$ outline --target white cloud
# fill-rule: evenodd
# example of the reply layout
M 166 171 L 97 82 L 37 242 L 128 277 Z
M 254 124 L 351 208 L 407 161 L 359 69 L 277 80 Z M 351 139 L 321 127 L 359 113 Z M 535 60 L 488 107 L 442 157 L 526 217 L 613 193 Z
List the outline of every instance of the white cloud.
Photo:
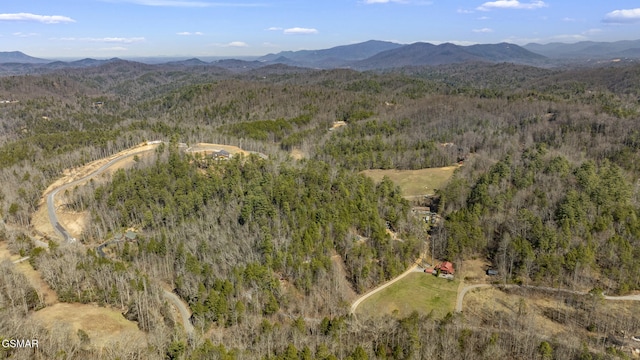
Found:
M 472 31 L 476 33 L 489 33 L 493 32 L 493 29 L 487 28 L 483 28 L 479 29 L 473 29 Z
M 265 6 L 265 4 L 253 3 L 244 3 L 222 2 L 193 1 L 184 0 L 102 0 L 108 2 L 123 3 L 129 3 L 146 6 L 167 7 L 178 7 L 195 8 L 218 7 L 258 7 Z
M 124 38 L 118 37 L 106 37 L 104 38 L 96 38 L 91 40 L 94 41 L 100 42 L 115 43 L 132 43 L 141 42 L 145 40 L 145 38 L 143 37 Z
M 602 22 L 611 23 L 629 23 L 640 22 L 640 8 L 634 8 L 636 9 L 631 9 L 615 10 L 606 14 Z
M 405 4 L 419 6 L 428 6 L 433 4 L 433 1 L 423 0 L 364 0 L 360 2 L 367 5 L 374 4 L 389 4 L 393 3 L 400 4 Z
M 102 51 L 106 51 L 110 52 L 115 51 L 127 51 L 128 49 L 124 47 L 109 47 L 105 48 L 100 48 L 95 50 Z
M 560 35 L 555 35 L 551 37 L 550 38 L 551 41 L 560 42 L 576 42 L 588 40 L 589 39 L 585 36 L 581 34 L 558 34 Z
M 407 3 L 407 1 L 405 0 L 364 0 L 363 3 L 368 4 L 375 4 L 394 3 Z
M 566 17 L 562 19 L 562 21 L 567 22 L 574 22 L 578 21 L 574 18 Z
M 231 41 L 233 42 L 225 43 L 215 43 L 207 45 L 208 46 L 215 47 L 230 48 L 228 47 L 239 48 L 245 48 L 250 46 L 245 42 L 239 41 Z
M 296 27 L 292 28 L 284 29 L 283 33 L 286 34 L 292 35 L 299 34 L 306 35 L 313 34 L 317 34 L 318 30 L 314 28 L 305 28 Z
M 204 34 L 201 32 L 178 32 L 177 35 L 186 36 L 200 36 Z
M 464 14 L 470 14 L 475 12 L 475 11 L 467 9 L 459 9 L 458 8 L 457 13 Z
M 478 17 L 477 20 L 488 20 L 491 18 L 486 16 L 480 16 L 482 17 Z
M 279 27 L 271 27 L 265 30 L 270 31 L 280 31 L 284 29 L 280 27 Z
M 0 21 L 32 21 L 39 22 L 47 24 L 68 23 L 76 22 L 73 19 L 65 16 L 55 15 L 40 15 L 28 13 L 6 13 L 4 14 L 0 14 Z
M 542 38 L 523 38 L 511 37 L 502 41 L 509 42 L 522 45 L 530 43 L 547 43 L 554 42 L 573 43 L 581 41 L 585 41 L 589 40 L 589 36 L 598 33 L 602 31 L 601 29 L 590 29 L 581 33 L 575 34 L 559 34 L 548 37 Z
M 486 2 L 477 8 L 477 10 L 484 11 L 488 11 L 494 9 L 522 9 L 529 10 L 536 9 L 549 6 L 545 2 L 540 0 L 532 1 L 528 3 L 522 3 L 517 0 L 498 0 L 496 1 Z
M 512 43 L 520 45 L 524 45 L 530 43 L 540 43 L 549 42 L 549 39 L 537 38 L 521 38 L 512 36 L 501 41 L 503 42 Z
M 23 37 L 21 38 L 30 37 L 39 36 L 39 34 L 35 33 L 29 33 L 15 32 L 11 34 L 17 37 Z
M 146 41 L 144 37 L 135 37 L 129 38 L 115 37 L 93 38 L 82 38 L 69 37 L 65 38 L 61 38 L 57 40 L 70 41 L 95 42 L 114 43 L 119 43 L 128 44 Z

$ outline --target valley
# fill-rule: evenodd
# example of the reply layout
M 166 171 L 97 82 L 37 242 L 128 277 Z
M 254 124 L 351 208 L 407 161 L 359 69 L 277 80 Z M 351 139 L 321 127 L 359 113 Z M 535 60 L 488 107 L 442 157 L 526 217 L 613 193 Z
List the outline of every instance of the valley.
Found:
M 636 60 L 565 67 L 541 58 L 559 51 L 546 48 L 546 55 L 529 55 L 537 47 L 432 45 L 367 42 L 319 51 L 273 54 L 260 61 L 175 61 L 155 65 L 117 59 L 58 64 L 35 60 L 0 67 L 0 98 L 19 101 L 0 105 L 0 213 L 0 338 L 39 338 L 38 349 L 0 349 L 0 358 L 29 358 L 316 359 L 513 358 L 604 359 L 633 358 L 637 346 L 631 336 L 640 332 L 637 297 L 640 293 L 640 136 L 638 132 L 640 77 Z M 457 270 L 450 281 L 423 272 L 447 261 Z M 612 54 L 626 51 L 612 44 Z

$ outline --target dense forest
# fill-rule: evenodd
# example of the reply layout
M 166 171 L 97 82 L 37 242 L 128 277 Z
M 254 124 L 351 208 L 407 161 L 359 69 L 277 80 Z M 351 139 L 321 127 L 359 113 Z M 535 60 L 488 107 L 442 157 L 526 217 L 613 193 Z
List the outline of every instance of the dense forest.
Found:
M 548 286 L 602 294 L 626 294 L 640 290 L 640 133 L 636 130 L 640 113 L 640 67 L 632 65 L 564 70 L 552 70 L 509 64 L 466 64 L 402 69 L 386 72 L 358 72 L 349 70 L 261 69 L 235 74 L 213 67 L 157 67 L 122 61 L 91 69 L 67 69 L 49 74 L 0 77 L 0 98 L 19 101 L 0 105 L 0 159 L 2 238 L 11 252 L 25 256 L 62 302 L 94 304 L 118 309 L 148 335 L 147 344 L 111 344 L 100 353 L 107 358 L 236 359 L 419 359 L 440 356 L 476 358 L 605 359 L 626 358 L 609 338 L 613 330 L 640 331 L 638 312 L 607 312 L 595 298 L 573 296 L 557 299 L 572 310 L 547 310 L 550 319 L 565 318 L 575 332 L 566 338 L 552 339 L 535 325 L 524 305 L 516 319 L 502 313 L 449 314 L 444 318 L 414 314 L 406 318 L 382 317 L 358 320 L 348 312 L 352 299 L 401 273 L 427 249 L 437 258 L 458 264 L 469 258 L 487 259 L 501 274 L 498 283 Z M 88 214 L 89 224 L 74 245 L 37 233 L 34 217 L 46 188 L 68 170 L 154 139 L 165 141 L 150 156 L 136 157 L 133 165 L 65 192 L 65 209 Z M 63 336 L 27 316 L 47 306 L 43 297 L 10 261 L 4 261 L 0 289 L 0 334 L 1 338 L 38 336 L 54 346 L 39 347 L 34 358 L 86 358 L 102 356 L 79 333 Z M 463 164 L 433 200 L 444 221 L 430 229 L 410 213 L 412 204 L 388 178 L 377 184 L 357 172 L 369 169 L 417 169 L 458 164 Z M 177 143 L 195 144 L 200 142 L 229 144 L 268 155 L 235 156 L 226 162 L 183 150 Z M 186 334 L 162 293 L 167 287 L 189 305 L 196 335 Z M 33 358 L 21 350 L 0 349 L 0 358 Z M 138 234 L 133 242 L 110 242 L 130 228 Z M 35 238 L 48 242 L 47 251 L 36 244 Z M 303 154 L 302 160 L 291 157 L 293 149 Z M 346 125 L 330 129 L 335 121 Z M 95 247 L 108 241 L 104 251 Z

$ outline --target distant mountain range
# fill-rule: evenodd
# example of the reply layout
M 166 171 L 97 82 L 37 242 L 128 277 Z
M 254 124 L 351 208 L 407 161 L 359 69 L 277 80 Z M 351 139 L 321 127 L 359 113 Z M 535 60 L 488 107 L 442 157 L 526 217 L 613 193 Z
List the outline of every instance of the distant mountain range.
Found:
M 525 64 L 534 64 L 546 61 L 546 57 L 534 53 L 516 45 L 507 43 L 480 45 L 463 46 L 447 43 L 436 45 L 428 43 L 415 43 L 394 49 L 381 52 L 369 58 L 356 62 L 353 67 L 357 69 L 380 69 L 398 67 L 433 65 L 472 62 L 505 62 Z
M 581 42 L 573 44 L 552 43 L 543 45 L 539 44 L 530 44 L 523 46 L 507 43 L 464 46 L 447 43 L 437 45 L 420 42 L 406 45 L 384 41 L 371 40 L 361 43 L 339 46 L 327 49 L 313 50 L 287 51 L 266 55 L 251 61 L 234 59 L 219 60 L 206 62 L 196 58 L 159 63 L 154 61 L 154 66 L 177 67 L 191 67 L 195 66 L 220 68 L 233 72 L 245 72 L 273 65 L 288 66 L 298 68 L 318 68 L 322 69 L 341 68 L 349 68 L 357 70 L 369 70 L 475 62 L 494 63 L 503 62 L 548 67 L 559 65 L 566 65 L 567 61 L 575 61 L 586 62 L 594 59 L 601 60 L 621 58 L 640 59 L 640 40 L 611 42 Z M 54 61 L 32 57 L 18 51 L 0 53 L 0 75 L 32 73 L 42 73 L 60 69 L 93 67 L 123 61 L 117 58 L 105 60 L 85 59 L 70 62 Z M 283 71 L 283 67 L 277 67 L 278 71 Z
M 532 43 L 525 45 L 524 48 L 528 50 L 545 56 L 550 58 L 561 59 L 580 59 L 584 60 L 591 59 L 635 58 L 640 58 L 640 40 L 633 40 L 629 41 L 605 42 L 599 42 L 585 41 L 571 44 L 559 43 L 540 44 Z
M 348 45 L 339 46 L 327 49 L 315 50 L 286 51 L 275 54 L 269 54 L 258 59 L 260 61 L 274 63 L 282 63 L 292 65 L 323 68 L 344 67 L 348 66 L 352 62 L 363 60 L 384 51 L 389 51 L 403 47 L 406 45 L 383 41 L 371 40 L 366 42 Z
M 42 59 L 34 57 L 29 56 L 19 51 L 13 51 L 9 52 L 0 52 L 0 63 L 10 63 L 33 64 L 41 64 L 50 63 L 50 60 Z

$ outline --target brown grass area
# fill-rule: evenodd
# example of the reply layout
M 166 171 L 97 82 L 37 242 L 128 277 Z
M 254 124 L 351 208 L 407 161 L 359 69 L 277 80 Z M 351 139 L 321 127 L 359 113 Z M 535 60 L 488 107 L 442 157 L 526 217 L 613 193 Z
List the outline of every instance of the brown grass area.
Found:
M 59 238 L 50 222 L 47 211 L 46 203 L 42 200 L 38 208 L 32 215 L 31 219 L 31 223 L 35 231 L 43 236 L 55 239 Z
M 384 170 L 367 170 L 360 172 L 371 178 L 376 182 L 380 182 L 386 176 L 402 189 L 404 197 L 414 197 L 434 194 L 436 189 L 441 189 L 447 184 L 453 173 L 458 166 L 452 166 L 437 168 L 430 168 L 415 170 L 398 170 L 394 169 Z
M 355 300 L 358 296 L 347 279 L 347 274 L 344 262 L 341 256 L 336 254 L 331 257 L 332 262 L 336 272 L 337 281 L 339 285 L 340 293 L 343 295 L 344 299 L 351 303 Z
M 12 261 L 16 260 L 20 258 L 18 255 L 12 255 L 9 250 L 7 246 L 7 242 L 5 241 L 0 241 L 0 262 L 6 259 Z
M 38 293 L 44 301 L 47 306 L 57 303 L 58 301 L 57 295 L 42 278 L 38 272 L 32 268 L 28 261 L 26 261 L 14 265 L 16 270 L 25 275 L 30 284 Z M 0 261 L 7 259 L 11 261 L 17 260 L 21 258 L 19 255 L 12 255 L 8 249 L 6 242 L 0 242 Z
M 465 283 L 465 285 L 480 283 L 484 283 L 488 282 L 489 278 L 486 274 L 486 269 L 490 267 L 490 263 L 488 261 L 479 259 L 464 260 L 461 264 L 456 264 L 458 266 L 456 275 L 462 279 Z
M 57 213 L 59 221 L 74 237 L 79 238 L 89 224 L 90 218 L 89 213 L 85 211 L 83 212 L 72 212 L 58 211 Z
M 526 323 L 528 323 L 532 330 L 545 334 L 550 337 L 561 337 L 569 335 L 569 331 L 575 331 L 575 329 L 569 329 L 558 323 L 553 321 L 541 313 L 544 308 L 553 308 L 562 311 L 570 312 L 570 308 L 560 301 L 542 296 L 524 296 L 513 294 L 508 294 L 496 288 L 485 288 L 467 293 L 464 300 L 464 311 L 466 316 L 483 318 L 490 317 L 499 312 L 506 313 L 508 317 L 514 318 L 526 316 Z M 525 305 L 525 315 L 518 314 L 522 303 Z
M 332 126 L 331 129 L 335 129 L 344 126 L 345 126 L 348 124 L 344 121 L 335 121 Z
M 489 283 L 491 279 L 486 274 L 485 269 L 489 267 L 489 262 L 485 260 L 472 259 L 463 261 L 461 264 L 454 264 L 456 272 L 456 278 L 459 279 L 458 294 L 459 294 L 465 286 L 484 283 Z M 463 309 L 465 309 L 464 304 L 463 305 Z M 466 298 L 467 294 L 465 297 L 466 302 Z
M 306 157 L 304 153 L 301 150 L 297 149 L 292 149 L 290 153 L 290 155 L 293 159 L 298 160 L 300 160 Z
M 27 262 L 23 262 L 15 265 L 17 270 L 26 276 L 29 282 L 36 290 L 43 299 L 45 304 L 48 306 L 58 303 L 58 298 L 56 292 L 52 289 L 49 286 L 42 278 L 39 272 L 33 269 L 33 267 Z
M 90 339 L 92 346 L 101 347 L 107 344 L 112 343 L 120 339 L 135 339 L 139 342 L 145 341 L 145 334 L 137 327 L 136 323 L 126 320 L 122 314 L 116 310 L 100 307 L 96 305 L 59 303 L 52 306 L 48 307 L 36 312 L 32 315 L 34 319 L 40 321 L 47 326 L 62 322 L 70 325 L 73 332 L 72 336 L 76 336 L 77 329 L 81 329 L 87 333 Z

